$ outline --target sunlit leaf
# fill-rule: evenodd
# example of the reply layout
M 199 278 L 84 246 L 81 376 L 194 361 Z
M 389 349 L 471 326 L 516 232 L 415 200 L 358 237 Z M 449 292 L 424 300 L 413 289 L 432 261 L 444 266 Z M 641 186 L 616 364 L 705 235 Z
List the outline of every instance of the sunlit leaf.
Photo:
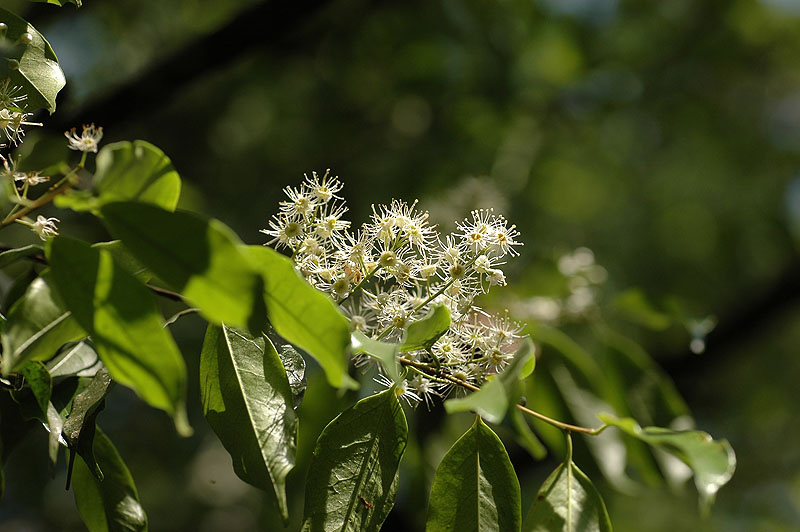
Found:
M 52 115 L 56 108 L 56 96 L 66 83 L 64 74 L 60 67 L 55 53 L 43 35 L 27 22 L 6 10 L 0 7 L 0 22 L 5 23 L 8 27 L 4 40 L 0 40 L 0 47 L 2 47 L 2 60 L 0 60 L 0 80 L 10 77 L 12 86 L 21 86 L 21 93 L 28 94 L 25 101 L 27 112 L 40 108 L 47 108 Z M 29 38 L 29 43 L 24 42 L 26 33 Z
M 116 263 L 131 273 L 145 284 L 153 278 L 152 272 L 139 262 L 124 245 L 121 241 L 117 240 L 106 242 L 92 243 L 92 247 L 105 250 L 110 252 Z
M 450 329 L 451 319 L 449 309 L 443 305 L 434 305 L 427 316 L 419 320 L 411 322 L 405 330 L 404 339 L 400 347 L 400 352 L 406 352 L 424 349 L 430 349 L 438 339 L 440 337 Z
M 378 531 L 394 504 L 397 486 L 396 477 L 400 459 L 405 449 L 408 437 L 407 423 L 394 389 L 390 388 L 379 394 L 365 398 L 343 412 L 326 427 L 318 439 L 307 480 L 303 532 L 328 531 Z
M 451 448 L 442 460 L 434 476 L 427 517 L 426 532 L 439 532 L 520 531 L 521 522 L 520 485 L 502 441 L 478 416 L 474 424 Z
M 104 406 L 104 401 L 112 382 L 109 372 L 104 367 L 93 377 L 88 386 L 74 397 L 70 411 L 65 420 L 63 427 L 63 434 L 71 450 L 80 455 L 95 477 L 102 480 L 103 472 L 93 456 L 93 443 L 96 429 L 95 422 L 97 416 Z
M 77 211 L 95 210 L 108 203 L 123 201 L 135 201 L 153 204 L 171 211 L 175 209 L 180 195 L 181 181 L 169 158 L 157 147 L 145 141 L 138 140 L 131 142 L 124 141 L 106 145 L 98 153 L 96 159 L 96 169 L 91 190 L 70 191 L 55 198 L 56 206 L 70 208 Z
M 93 377 L 102 366 L 102 364 L 95 350 L 84 340 L 73 345 L 68 348 L 64 348 L 58 355 L 46 363 L 48 370 L 53 378 L 73 376 L 80 377 Z
M 162 281 L 181 294 L 192 306 L 200 308 L 203 315 L 212 322 L 247 328 L 252 331 L 260 332 L 266 325 L 262 279 L 244 255 L 241 242 L 232 230 L 219 221 L 184 212 L 169 212 L 148 203 L 110 203 L 101 208 L 103 219 L 113 235 L 121 240 L 127 249 Z
M 73 488 L 77 508 L 89 532 L 144 532 L 148 530 L 147 516 L 140 502 L 137 490 L 130 472 L 116 449 L 106 435 L 98 428 L 94 443 L 94 455 L 105 473 L 104 480 L 98 480 L 81 460 L 76 461 L 73 477 Z
M 521 393 L 522 386 L 520 380 L 523 371 L 530 369 L 529 360 L 535 355 L 530 341 L 526 339 L 512 361 L 504 371 L 492 377 L 477 391 L 462 398 L 450 399 L 445 402 L 445 408 L 449 413 L 473 411 L 492 423 L 500 423 L 508 410 L 518 399 Z
M 618 427 L 626 433 L 672 454 L 688 465 L 694 473 L 694 481 L 700 496 L 702 508 L 706 510 L 711 505 L 718 490 L 731 479 L 736 467 L 736 458 L 733 450 L 727 440 L 715 440 L 707 433 L 700 431 L 677 431 L 659 427 L 642 427 L 632 418 L 618 418 L 605 414 L 597 416 L 605 423 Z
M 285 477 L 294 466 L 297 434 L 297 420 L 293 407 L 293 397 L 284 367 L 272 343 L 263 336 L 255 338 L 243 331 L 227 327 L 210 325 L 207 331 L 200 360 L 200 389 L 204 413 L 210 425 L 232 457 L 234 470 L 241 479 L 259 488 L 274 494 L 284 519 L 288 520 L 288 508 L 285 489 Z
M 265 287 L 264 294 L 269 319 L 278 334 L 316 359 L 324 371 L 330 384 L 335 387 L 357 388 L 357 384 L 347 373 L 349 358 L 350 334 L 349 321 L 330 298 L 307 283 L 299 274 L 290 259 L 265 246 L 247 246 L 245 250 L 254 265 L 262 272 Z
M 589 479 L 572 461 L 572 445 L 568 435 L 567 455 L 564 462 L 545 480 L 525 520 L 523 532 L 611 532 L 612 528 L 605 504 L 600 495 Z
M 395 382 L 400 382 L 400 377 L 397 360 L 399 349 L 398 344 L 378 341 L 370 338 L 359 331 L 354 331 L 351 336 L 352 348 L 354 354 L 366 354 L 380 361 L 388 376 Z
M 86 332 L 72 316 L 71 312 L 67 310 L 56 293 L 51 290 L 49 275 L 38 278 L 31 283 L 23 296 L 11 308 L 2 335 L 3 356 L 2 367 L 4 375 L 14 371 L 23 365 L 26 361 L 45 360 L 53 356 L 63 344 L 86 336 Z
M 153 295 L 131 274 L 115 263 L 109 251 L 93 248 L 84 242 L 64 237 L 55 237 L 47 248 L 53 279 L 63 300 L 75 318 L 90 334 L 99 356 L 115 380 L 133 389 L 146 402 L 165 411 L 172 416 L 178 431 L 185 435 L 191 432 L 185 412 L 186 372 L 184 361 L 168 330 L 164 326 Z

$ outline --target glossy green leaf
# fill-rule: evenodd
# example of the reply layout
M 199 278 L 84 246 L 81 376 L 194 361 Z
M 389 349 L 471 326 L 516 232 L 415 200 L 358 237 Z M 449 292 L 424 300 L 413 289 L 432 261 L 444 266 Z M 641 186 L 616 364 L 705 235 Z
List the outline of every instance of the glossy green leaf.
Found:
M 612 527 L 605 504 L 590 480 L 572 461 L 572 445 L 568 435 L 567 455 L 564 462 L 545 480 L 525 520 L 523 532 L 612 532 Z
M 55 53 L 44 37 L 31 25 L 7 10 L 0 8 L 0 22 L 5 23 L 8 27 L 5 39 L 0 39 L 3 55 L 0 59 L 0 80 L 10 78 L 12 85 L 22 87 L 22 92 L 27 94 L 26 111 L 32 111 L 39 108 L 47 108 L 52 115 L 56 108 L 56 96 L 66 83 L 64 74 L 60 67 Z M 32 37 L 30 44 L 20 43 L 20 38 L 25 32 Z
M 285 490 L 285 478 L 295 463 L 297 420 L 293 407 L 293 397 L 284 367 L 272 343 L 263 336 L 254 338 L 247 333 L 233 328 L 210 325 L 206 334 L 200 361 L 200 389 L 204 413 L 210 425 L 232 457 L 234 470 L 241 479 L 259 488 L 274 494 L 284 519 L 288 520 L 288 508 Z
M 108 251 L 93 248 L 84 242 L 64 237 L 57 237 L 50 241 L 47 251 L 52 270 L 52 277 L 65 304 L 82 327 L 89 332 L 99 356 L 115 380 L 135 390 L 140 397 L 152 406 L 162 409 L 173 417 L 177 430 L 184 435 L 191 433 L 185 411 L 186 371 L 184 361 L 159 312 L 154 297 L 147 288 L 123 268 L 116 264 Z
M 404 340 L 400 347 L 400 352 L 406 352 L 424 349 L 430 349 L 438 339 L 449 330 L 451 322 L 451 318 L 449 310 L 445 305 L 436 305 L 429 312 L 427 316 L 419 320 L 411 322 L 406 328 L 404 336 Z
M 49 433 L 48 440 L 48 454 L 50 462 L 51 473 L 54 473 L 58 458 L 59 444 L 63 440 L 62 433 L 64 421 L 59 412 L 52 403 L 48 402 L 46 414 L 46 427 Z
M 94 453 L 105 474 L 102 482 L 92 475 L 88 467 L 80 460 L 76 462 L 73 477 L 74 498 L 80 514 L 89 532 L 143 532 L 148 530 L 147 516 L 140 502 L 137 490 L 130 472 L 116 449 L 106 435 L 98 429 L 94 442 Z
M 350 332 L 349 321 L 330 298 L 307 283 L 299 274 L 290 259 L 267 247 L 261 246 L 246 246 L 246 251 L 253 264 L 263 273 L 265 287 L 264 296 L 270 321 L 278 334 L 316 359 L 325 372 L 329 383 L 336 388 L 358 388 L 357 383 L 347 373 L 349 358 Z
M 95 421 L 98 414 L 104 407 L 104 401 L 112 382 L 111 377 L 107 369 L 103 368 L 94 376 L 88 386 L 74 397 L 70 411 L 65 420 L 63 427 L 63 434 L 70 448 L 79 454 L 90 468 L 94 476 L 102 480 L 103 472 L 95 460 L 93 453 L 93 444 L 95 433 Z
M 305 372 L 306 367 L 305 361 L 297 350 L 289 344 L 281 345 L 278 354 L 286 372 L 293 398 L 293 406 L 295 410 L 299 407 L 302 402 L 307 386 L 307 382 Z
M 408 435 L 407 423 L 394 389 L 390 388 L 383 392 L 363 399 L 337 417 L 324 429 L 317 442 L 307 480 L 303 532 L 327 531 L 352 532 L 378 531 L 393 506 L 397 488 L 396 479 L 399 463 L 406 446 Z
M 38 245 L 28 245 L 23 247 L 7 250 L 0 253 L 0 268 L 2 268 L 17 261 L 22 259 L 39 255 L 43 257 L 44 251 L 43 247 Z
M 67 348 L 65 348 L 55 357 L 46 363 L 48 370 L 53 378 L 74 376 L 79 377 L 93 377 L 102 366 L 102 363 L 93 347 L 86 341 L 81 341 Z
M 56 293 L 52 290 L 49 276 L 38 278 L 31 283 L 22 298 L 13 305 L 7 317 L 7 322 L 2 335 L 3 356 L 2 367 L 4 375 L 14 371 L 30 360 L 45 360 L 55 355 L 59 348 L 66 343 L 85 337 L 86 333 L 65 307 Z
M 57 206 L 70 208 L 77 211 L 95 210 L 108 203 L 123 201 L 135 201 L 153 204 L 170 211 L 175 209 L 180 195 L 181 181 L 169 158 L 157 147 L 145 141 L 137 140 L 132 142 L 125 141 L 106 145 L 99 152 L 96 159 L 96 169 L 91 190 L 71 191 L 57 197 L 55 201 Z
M 352 349 L 354 354 L 366 354 L 380 361 L 385 371 L 392 381 L 398 383 L 400 382 L 400 375 L 397 360 L 397 356 L 399 352 L 399 348 L 398 344 L 379 341 L 369 338 L 360 331 L 356 331 L 351 334 Z
M 530 340 L 526 339 L 512 361 L 504 371 L 490 378 L 479 390 L 464 397 L 445 401 L 445 407 L 448 413 L 473 411 L 492 423 L 500 423 L 504 418 L 508 410 L 519 398 L 522 386 L 520 380 L 524 372 L 530 369 L 529 361 L 535 355 Z
M 701 505 L 705 510 L 711 505 L 718 490 L 731 479 L 736 467 L 736 455 L 727 440 L 715 440 L 707 433 L 700 431 L 678 431 L 657 427 L 642 427 L 632 418 L 618 418 L 605 414 L 597 416 L 605 423 L 618 427 L 626 433 L 649 444 L 662 449 L 674 455 L 688 465 L 694 473 L 694 481 L 701 498 Z
M 520 486 L 509 457 L 500 439 L 478 416 L 474 424 L 451 448 L 442 460 L 434 476 L 427 517 L 425 532 L 440 532 L 519 531 L 521 526 Z
M 103 219 L 113 235 L 121 240 L 127 249 L 144 265 L 166 284 L 183 295 L 191 305 L 200 308 L 203 315 L 212 322 L 247 328 L 252 331 L 261 331 L 266 323 L 263 293 L 263 280 L 244 255 L 240 241 L 234 232 L 219 221 L 184 212 L 169 212 L 148 203 L 110 203 L 101 208 Z

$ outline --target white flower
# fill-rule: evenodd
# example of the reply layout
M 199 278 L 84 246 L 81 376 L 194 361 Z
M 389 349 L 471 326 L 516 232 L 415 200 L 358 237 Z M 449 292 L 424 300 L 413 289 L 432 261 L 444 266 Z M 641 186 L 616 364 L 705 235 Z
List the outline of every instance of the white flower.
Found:
M 103 128 L 92 125 L 83 125 L 80 137 L 74 128 L 64 133 L 68 141 L 69 149 L 85 152 L 90 152 L 97 153 L 99 144 L 103 136 Z
M 304 185 L 308 187 L 315 199 L 324 204 L 334 198 L 343 199 L 335 194 L 342 189 L 343 185 L 338 179 L 338 177 L 329 177 L 330 168 L 328 169 L 320 181 L 317 172 L 312 172 L 312 179 L 306 175 L 306 181 Z
M 41 240 L 47 240 L 47 238 L 58 235 L 56 223 L 61 221 L 54 217 L 48 218 L 38 215 L 36 221 L 31 226 L 32 231 L 37 234 Z
M 39 171 L 29 171 L 27 172 L 19 172 L 15 173 L 14 178 L 15 182 L 21 182 L 21 184 L 26 184 L 32 186 L 42 183 L 48 182 L 51 178 L 48 176 L 42 176 Z

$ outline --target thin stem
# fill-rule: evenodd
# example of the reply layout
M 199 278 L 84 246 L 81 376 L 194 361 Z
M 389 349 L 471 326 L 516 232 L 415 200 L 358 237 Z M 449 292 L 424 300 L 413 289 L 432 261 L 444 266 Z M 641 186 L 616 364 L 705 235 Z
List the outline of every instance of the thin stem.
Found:
M 428 364 L 418 362 L 408 359 L 402 357 L 398 357 L 398 362 L 402 365 L 411 367 L 419 371 L 421 370 L 427 377 L 432 377 L 439 381 L 443 380 L 457 385 L 472 391 L 478 391 L 480 388 L 472 384 L 447 374 L 437 373 L 433 367 Z M 545 415 L 530 409 L 520 404 L 514 405 L 521 411 L 558 428 L 571 432 L 578 432 L 590 435 L 598 435 L 610 425 L 604 424 L 599 427 L 594 429 L 565 423 L 551 418 Z
M 0 222 L 0 228 L 4 227 L 25 216 L 32 211 L 52 201 L 57 196 L 69 190 L 72 186 L 70 179 L 83 167 L 85 160 L 85 151 L 80 164 L 73 168 L 61 179 L 54 185 L 50 187 L 50 192 L 42 196 L 26 207 L 19 211 L 15 211 L 19 204 L 15 205 L 11 212 Z M 22 198 L 25 199 L 25 194 Z M 62 186 L 65 182 L 67 184 Z

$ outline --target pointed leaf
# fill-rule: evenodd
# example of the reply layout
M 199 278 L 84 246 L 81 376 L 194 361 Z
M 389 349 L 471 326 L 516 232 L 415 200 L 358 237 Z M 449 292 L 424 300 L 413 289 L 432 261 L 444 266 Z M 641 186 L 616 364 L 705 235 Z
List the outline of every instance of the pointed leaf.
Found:
M 122 201 L 136 201 L 154 204 L 170 211 L 175 209 L 180 195 L 181 181 L 169 158 L 157 147 L 145 141 L 138 140 L 131 142 L 125 141 L 106 145 L 99 152 L 96 159 L 96 168 L 92 190 L 72 191 L 56 197 L 56 206 L 70 208 L 76 211 L 95 210 L 108 203 Z
M 185 412 L 186 371 L 183 359 L 160 314 L 151 292 L 132 275 L 116 264 L 108 251 L 94 248 L 84 242 L 64 237 L 57 237 L 50 241 L 47 252 L 54 282 L 63 300 L 81 326 L 89 332 L 99 356 L 115 380 L 131 388 L 150 405 L 163 410 L 172 416 L 179 433 L 187 435 L 191 432 Z
M 148 528 L 146 514 L 140 502 L 133 478 L 118 452 L 106 435 L 98 429 L 94 443 L 94 453 L 105 474 L 102 482 L 92 475 L 88 467 L 79 459 L 75 466 L 73 482 L 75 501 L 82 519 L 90 532 L 145 532 Z
M 272 343 L 262 336 L 254 338 L 245 332 L 225 326 L 219 327 L 210 325 L 207 331 L 201 356 L 200 369 L 201 398 L 205 415 L 210 425 L 232 457 L 235 472 L 244 481 L 274 494 L 284 519 L 288 521 L 288 508 L 285 490 L 285 478 L 295 463 L 297 420 L 293 407 L 292 392 L 282 363 Z
M 521 524 L 520 486 L 509 457 L 500 439 L 478 416 L 474 424 L 451 448 L 442 460 L 434 476 L 427 517 L 426 532 L 442 532 L 519 531 Z
M 473 411 L 492 423 L 500 423 L 504 418 L 508 409 L 517 401 L 521 393 L 521 375 L 530 370 L 530 360 L 535 355 L 530 340 L 526 339 L 512 361 L 504 371 L 492 377 L 477 391 L 465 397 L 445 401 L 445 407 L 448 413 Z
M 93 442 L 95 434 L 95 422 L 97 415 L 104 407 L 104 401 L 112 381 L 108 371 L 103 367 L 93 378 L 90 383 L 85 389 L 75 396 L 72 402 L 72 407 L 63 425 L 63 434 L 70 448 L 77 452 L 91 469 L 93 475 L 100 479 L 104 478 L 103 473 L 93 457 Z
M 676 456 L 689 466 L 694 473 L 695 484 L 700 495 L 701 505 L 705 510 L 712 504 L 717 491 L 730 480 L 735 470 L 736 464 L 735 453 L 727 440 L 715 440 L 707 433 L 700 431 L 678 431 L 657 427 L 642 427 L 632 418 L 617 418 L 605 413 L 598 416 L 603 422 L 621 428 L 624 432 L 649 444 L 660 448 Z
M 451 318 L 449 310 L 445 305 L 435 305 L 429 312 L 427 316 L 419 320 L 411 322 L 407 327 L 405 331 L 405 337 L 399 351 L 403 353 L 422 349 L 430 349 L 438 339 L 440 337 L 449 330 L 451 323 Z
M 263 295 L 263 281 L 242 252 L 241 242 L 234 232 L 219 221 L 184 212 L 169 212 L 152 205 L 131 202 L 107 204 L 101 208 L 103 219 L 109 229 L 137 259 L 165 283 L 180 293 L 210 321 L 240 327 L 246 327 L 252 331 L 261 331 L 266 323 Z
M 8 27 L 4 42 L 0 42 L 2 49 L 2 56 L 0 60 L 0 79 L 10 78 L 13 86 L 22 86 L 22 92 L 28 95 L 26 111 L 32 111 L 39 108 L 47 108 L 52 115 L 56 108 L 56 96 L 66 83 L 65 77 L 60 67 L 55 53 L 44 37 L 30 24 L 5 9 L 0 8 L 0 22 L 5 23 Z M 32 38 L 29 44 L 20 43 L 20 37 L 25 33 L 29 34 Z
M 352 532 L 359 531 L 378 531 L 393 506 L 397 488 L 396 479 L 398 467 L 407 442 L 408 426 L 394 389 L 390 388 L 383 392 L 363 399 L 337 417 L 324 429 L 317 442 L 307 480 L 303 532 L 330 531 Z
M 304 350 L 317 360 L 323 369 L 330 384 L 335 387 L 357 388 L 357 384 L 347 373 L 349 358 L 350 331 L 349 322 L 330 298 L 307 283 L 299 274 L 290 259 L 265 246 L 247 246 L 245 250 L 252 262 L 263 275 L 265 287 L 264 297 L 270 321 L 278 334 L 296 346 Z
M 355 331 L 351 335 L 352 348 L 354 354 L 366 354 L 380 361 L 382 366 L 393 382 L 399 383 L 401 379 L 398 367 L 397 358 L 399 350 L 398 344 L 378 341 L 370 338 L 359 331 Z
M 605 504 L 590 480 L 572 461 L 572 446 L 568 436 L 568 452 L 564 463 L 560 464 L 556 469 L 544 482 L 531 509 L 526 517 L 523 532 L 611 532 L 612 528 Z
M 14 371 L 30 360 L 46 360 L 53 356 L 64 343 L 85 337 L 86 333 L 65 307 L 56 293 L 51 290 L 49 276 L 38 278 L 31 283 L 22 298 L 13 305 L 7 317 L 7 321 L 2 334 L 3 357 L 2 364 L 3 373 L 7 374 Z
M 7 250 L 0 253 L 0 268 L 4 267 L 17 261 L 22 259 L 39 255 L 43 257 L 44 251 L 41 245 L 28 245 L 23 247 Z

